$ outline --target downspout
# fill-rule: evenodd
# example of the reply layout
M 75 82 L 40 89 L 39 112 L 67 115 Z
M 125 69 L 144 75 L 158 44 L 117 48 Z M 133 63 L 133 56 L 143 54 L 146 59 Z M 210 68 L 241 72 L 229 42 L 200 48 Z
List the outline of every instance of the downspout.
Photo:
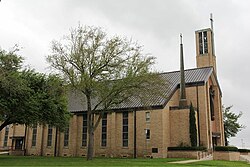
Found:
M 137 146 L 136 137 L 137 139 L 136 132 L 136 110 L 134 110 L 134 148 L 133 152 L 135 152 L 133 154 L 134 158 L 137 158 Z
M 200 116 L 199 109 L 199 97 L 198 86 L 196 86 L 196 90 L 197 104 L 197 112 L 198 126 L 198 136 L 199 146 L 201 146 L 200 143 L 200 118 L 199 114 Z

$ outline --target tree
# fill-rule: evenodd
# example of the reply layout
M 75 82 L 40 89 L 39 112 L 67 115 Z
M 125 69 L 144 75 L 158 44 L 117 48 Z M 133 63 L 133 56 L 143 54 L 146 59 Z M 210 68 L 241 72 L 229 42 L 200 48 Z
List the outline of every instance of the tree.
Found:
M 10 124 L 16 123 L 29 125 L 44 124 L 49 124 L 56 127 L 65 127 L 69 119 L 69 113 L 67 110 L 67 102 L 65 93 L 64 89 L 62 85 L 62 80 L 58 76 L 54 75 L 50 75 L 46 76 L 45 74 L 38 73 L 33 70 L 21 70 L 23 58 L 15 53 L 19 50 L 17 49 L 13 50 L 15 51 L 7 52 L 1 49 L 0 54 L 0 124 L 0 131 L 6 126 Z
M 142 55 L 142 47 L 130 40 L 118 37 L 108 37 L 106 33 L 100 28 L 84 26 L 86 27 L 80 26 L 70 31 L 72 32 L 61 41 L 52 41 L 52 54 L 47 57 L 47 60 L 53 68 L 59 71 L 65 78 L 74 91 L 80 92 L 83 95 L 82 102 L 87 106 L 86 110 L 83 107 L 83 111 L 87 112 L 88 130 L 88 135 L 87 160 L 91 160 L 93 158 L 94 132 L 98 125 L 102 117 L 103 113 L 109 111 L 114 107 L 125 101 L 129 100 L 133 95 L 133 97 L 142 95 L 142 92 L 148 92 L 149 95 L 152 90 L 152 87 L 161 81 L 156 74 L 150 72 L 151 67 L 154 63 L 154 57 L 147 57 Z
M 227 146 L 229 142 L 228 141 L 229 138 L 232 137 L 236 136 L 236 134 L 244 128 L 245 128 L 245 126 L 239 123 L 238 120 L 242 115 L 242 112 L 241 112 L 238 114 L 236 114 L 232 111 L 230 111 L 232 107 L 233 106 L 225 107 L 223 105 L 223 120 L 224 124 L 225 140 L 225 145 Z
M 190 137 L 191 145 L 192 147 L 196 147 L 197 145 L 197 133 L 196 122 L 196 118 L 194 108 L 192 104 L 192 102 L 190 106 L 189 121 L 189 125 L 190 123 L 189 129 Z

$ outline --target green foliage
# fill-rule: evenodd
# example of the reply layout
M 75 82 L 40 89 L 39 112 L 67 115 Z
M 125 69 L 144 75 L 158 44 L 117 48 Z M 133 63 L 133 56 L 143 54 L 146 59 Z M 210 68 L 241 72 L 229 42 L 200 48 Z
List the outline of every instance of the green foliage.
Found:
M 67 110 L 67 101 L 64 88 L 62 85 L 63 81 L 59 77 L 55 75 L 51 75 L 47 76 L 44 74 L 38 73 L 32 70 L 21 70 L 23 57 L 17 55 L 13 52 L 0 51 L 0 109 L 0 120 L 3 124 L 0 124 L 0 131 L 7 125 L 14 123 L 24 124 L 28 125 L 39 124 L 50 124 L 54 126 L 62 128 L 66 126 L 69 119 L 69 114 Z
M 237 136 L 235 135 L 244 128 L 246 127 L 238 122 L 240 117 L 242 116 L 242 112 L 241 112 L 238 114 L 236 114 L 232 111 L 230 111 L 232 107 L 233 106 L 225 107 L 223 105 L 223 117 L 224 127 L 225 135 L 226 145 L 228 145 L 228 139 L 231 137 Z
M 184 151 L 182 150 L 191 151 L 205 151 L 206 149 L 206 147 L 168 147 L 168 150 L 174 151 L 175 150 L 181 150 Z
M 100 121 L 103 114 L 99 114 L 98 118 L 94 123 L 94 114 L 107 111 L 127 100 L 132 96 L 137 96 L 146 97 L 145 92 L 148 94 L 152 93 L 153 88 L 152 85 L 157 85 L 160 81 L 159 76 L 151 72 L 151 67 L 154 63 L 154 57 L 142 55 L 142 47 L 130 40 L 118 37 L 108 37 L 106 33 L 99 28 L 93 27 L 83 27 L 79 25 L 76 29 L 73 29 L 69 35 L 61 41 L 53 41 L 52 46 L 52 54 L 47 57 L 47 60 L 51 65 L 55 69 L 62 75 L 64 76 L 65 80 L 71 87 L 71 89 L 83 94 L 82 103 L 87 106 L 88 120 L 88 125 L 89 141 L 91 143 L 94 132 Z M 87 157 L 89 160 L 89 151 L 93 153 L 92 146 L 88 144 L 88 152 Z
M 194 108 L 192 104 L 192 102 L 190 106 L 189 121 L 189 126 L 190 124 L 189 129 L 190 137 L 191 145 L 192 147 L 196 147 L 197 145 L 197 133 L 196 122 L 196 118 Z
M 23 58 L 15 53 L 18 51 L 19 51 L 19 49 L 17 45 L 15 45 L 12 50 L 8 52 L 4 50 L 1 50 L 0 48 L 0 74 L 3 75 L 7 73 L 8 72 L 14 72 L 20 70 L 22 62 L 23 62 Z
M 250 152 L 250 150 L 248 149 L 238 149 L 238 151 L 244 153 L 242 152 L 246 153 Z
M 215 146 L 214 149 L 216 151 L 238 151 L 238 148 L 237 147 L 229 146 Z

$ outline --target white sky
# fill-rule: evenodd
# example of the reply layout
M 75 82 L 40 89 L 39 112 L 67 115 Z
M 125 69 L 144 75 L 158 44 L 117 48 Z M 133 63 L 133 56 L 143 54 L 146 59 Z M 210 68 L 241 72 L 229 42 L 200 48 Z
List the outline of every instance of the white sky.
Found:
M 75 27 L 80 23 L 86 25 L 100 26 L 111 35 L 118 35 L 132 38 L 142 45 L 143 45 L 146 53 L 150 53 L 157 58 L 156 69 L 160 71 L 170 71 L 179 69 L 179 33 L 183 33 L 185 62 L 186 69 L 195 67 L 195 50 L 194 31 L 200 29 L 210 27 L 209 14 L 213 12 L 214 20 L 215 39 L 217 62 L 217 69 L 220 83 L 223 93 L 223 103 L 227 106 L 232 105 L 234 106 L 232 110 L 236 112 L 242 111 L 243 115 L 240 122 L 248 127 L 241 131 L 235 138 L 231 138 L 230 143 L 237 146 L 250 148 L 250 123 L 248 122 L 250 117 L 250 105 L 249 94 L 250 78 L 248 74 L 250 71 L 250 53 L 250 48 L 249 44 L 250 34 L 250 0 L 180 0 L 176 1 L 166 0 L 61 0 L 2 0 L 0 3 L 0 48 L 8 50 L 16 44 L 22 47 L 20 54 L 26 58 L 25 63 L 35 69 L 41 72 L 49 72 L 45 59 L 46 55 L 50 54 L 50 46 L 53 39 L 59 40 L 64 35 L 68 34 L 70 29 Z

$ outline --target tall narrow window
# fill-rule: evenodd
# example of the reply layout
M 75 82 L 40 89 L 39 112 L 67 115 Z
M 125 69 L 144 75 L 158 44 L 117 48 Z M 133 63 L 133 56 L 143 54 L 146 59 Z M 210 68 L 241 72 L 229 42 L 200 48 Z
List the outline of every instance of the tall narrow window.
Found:
M 204 48 L 204 53 L 208 53 L 208 44 L 207 35 L 207 31 L 204 31 L 203 34 Z
M 52 146 L 52 136 L 53 130 L 51 125 L 49 125 L 48 128 L 48 135 L 47 142 L 47 146 Z
M 101 146 L 106 147 L 107 143 L 107 113 L 104 113 L 102 120 L 102 125 L 101 140 Z
M 146 129 L 145 133 L 146 135 L 146 139 L 149 140 L 150 138 L 150 129 Z
M 199 32 L 199 52 L 200 54 L 204 54 L 208 53 L 208 42 L 207 31 L 203 31 L 205 32 Z
M 83 118 L 82 133 L 82 146 L 85 146 L 83 147 L 87 146 L 87 113 L 85 113 L 83 114 Z
M 65 130 L 64 135 L 64 147 L 67 147 L 69 144 L 69 128 L 68 126 Z
M 202 32 L 199 32 L 199 53 L 202 54 L 203 54 L 203 41 Z
M 122 114 L 123 120 L 122 124 L 123 123 L 122 135 L 123 143 L 123 147 L 128 147 L 128 112 L 123 112 Z
M 5 128 L 5 131 L 4 142 L 3 146 L 6 147 L 7 147 L 8 141 L 9 130 L 9 126 L 8 124 Z
M 146 112 L 146 122 L 150 122 L 150 112 Z
M 209 89 L 210 99 L 210 108 L 211 120 L 213 121 L 215 119 L 214 108 L 214 99 L 215 93 L 212 87 L 212 85 Z
M 37 130 L 37 126 L 33 126 L 32 135 L 32 146 L 36 146 Z

